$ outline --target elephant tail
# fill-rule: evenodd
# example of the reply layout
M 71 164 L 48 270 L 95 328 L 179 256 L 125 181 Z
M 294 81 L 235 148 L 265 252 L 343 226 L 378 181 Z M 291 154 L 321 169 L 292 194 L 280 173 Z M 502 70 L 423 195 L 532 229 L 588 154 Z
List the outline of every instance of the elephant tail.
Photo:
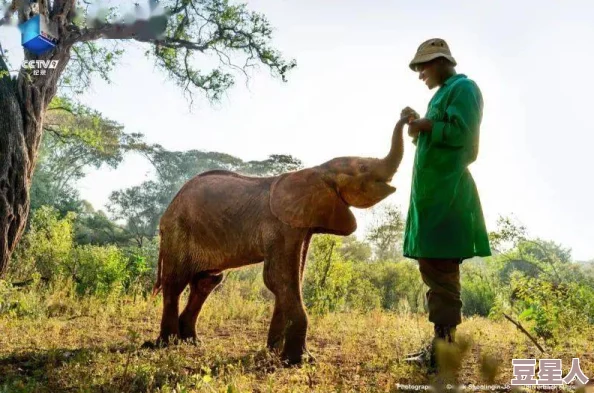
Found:
M 153 298 L 155 296 L 161 291 L 162 287 L 161 277 L 162 275 L 163 253 L 163 249 L 162 245 L 160 245 L 159 256 L 158 255 L 157 268 L 157 279 L 155 284 L 153 288 L 152 294 Z

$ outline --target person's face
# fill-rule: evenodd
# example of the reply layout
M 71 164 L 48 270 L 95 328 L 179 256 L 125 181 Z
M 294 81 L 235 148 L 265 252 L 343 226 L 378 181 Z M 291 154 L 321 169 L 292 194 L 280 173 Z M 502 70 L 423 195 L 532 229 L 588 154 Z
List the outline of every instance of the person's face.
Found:
M 438 58 L 431 61 L 424 63 L 419 64 L 416 66 L 416 70 L 419 74 L 419 79 L 425 83 L 430 90 L 440 85 L 443 73 L 443 63 L 440 58 Z

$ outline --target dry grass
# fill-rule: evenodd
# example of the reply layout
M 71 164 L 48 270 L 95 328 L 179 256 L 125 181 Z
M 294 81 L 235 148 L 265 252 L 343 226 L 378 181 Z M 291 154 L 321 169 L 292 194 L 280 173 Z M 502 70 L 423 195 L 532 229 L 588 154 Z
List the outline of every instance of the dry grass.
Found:
M 317 358 L 317 363 L 294 368 L 283 368 L 275 357 L 269 354 L 264 347 L 272 306 L 269 300 L 246 300 L 239 289 L 229 282 L 227 288 L 214 294 L 207 303 L 199 319 L 198 332 L 202 342 L 195 346 L 184 344 L 156 350 L 139 349 L 142 341 L 157 338 L 160 315 L 160 299 L 107 301 L 91 300 L 84 304 L 60 306 L 60 300 L 52 299 L 54 317 L 0 318 L 0 392 L 216 392 L 351 392 L 398 391 L 397 384 L 429 384 L 429 380 L 420 369 L 397 361 L 406 353 L 417 349 L 430 338 L 431 326 L 424 315 L 397 315 L 384 312 L 333 314 L 320 317 L 310 316 L 309 349 Z M 593 337 L 571 338 L 572 346 L 563 353 L 539 354 L 531 342 L 508 322 L 495 322 L 480 318 L 465 319 L 458 331 L 459 340 L 469 343 L 465 355 L 450 353 L 448 358 L 454 363 L 460 358 L 459 382 L 467 384 L 508 384 L 512 376 L 511 358 L 562 357 L 565 375 L 572 356 L 580 356 L 585 375 L 594 376 Z M 69 311 L 60 313 L 61 307 Z

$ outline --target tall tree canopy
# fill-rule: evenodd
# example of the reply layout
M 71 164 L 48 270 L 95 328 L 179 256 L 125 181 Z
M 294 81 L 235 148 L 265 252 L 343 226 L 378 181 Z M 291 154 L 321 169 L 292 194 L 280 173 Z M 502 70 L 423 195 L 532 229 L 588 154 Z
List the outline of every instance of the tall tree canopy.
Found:
M 103 116 L 96 111 L 62 97 L 55 97 L 47 109 L 44 125 L 44 132 L 30 191 L 32 211 L 43 205 L 51 205 L 63 214 L 69 211 L 80 211 L 83 207 L 76 188 L 76 182 L 84 177 L 86 169 L 99 168 L 104 165 L 114 169 L 122 162 L 126 153 L 132 151 L 146 155 L 153 148 L 143 141 L 143 134 L 125 134 L 123 126 Z
M 116 7 L 98 13 L 94 16 L 89 13 L 90 2 L 86 0 L 40 0 L 36 3 L 25 0 L 0 0 L 5 7 L 1 24 L 10 23 L 15 13 L 19 23 L 25 22 L 37 13 L 45 15 L 55 26 L 60 40 L 54 49 L 39 56 L 25 50 L 25 60 L 52 60 L 58 62 L 56 69 L 50 69 L 43 75 L 35 75 L 30 68 L 22 67 L 15 77 L 10 77 L 9 70 L 4 58 L 0 55 L 0 275 L 5 271 L 7 262 L 22 234 L 30 208 L 30 186 L 44 129 L 47 109 L 60 87 L 68 87 L 74 92 L 86 89 L 95 75 L 108 80 L 110 72 L 124 53 L 123 42 L 133 40 L 146 44 L 146 55 L 179 86 L 189 93 L 199 91 L 211 100 L 217 100 L 233 85 L 237 72 L 247 74 L 248 69 L 264 64 L 275 76 L 286 80 L 287 73 L 297 65 L 294 60 L 288 61 L 271 45 L 272 29 L 265 16 L 248 10 L 246 4 L 232 4 L 226 0 L 173 0 L 158 2 L 152 0 L 148 2 L 148 18 L 138 18 L 142 10 L 122 15 L 124 10 Z M 211 69 L 203 69 L 197 65 L 212 64 Z

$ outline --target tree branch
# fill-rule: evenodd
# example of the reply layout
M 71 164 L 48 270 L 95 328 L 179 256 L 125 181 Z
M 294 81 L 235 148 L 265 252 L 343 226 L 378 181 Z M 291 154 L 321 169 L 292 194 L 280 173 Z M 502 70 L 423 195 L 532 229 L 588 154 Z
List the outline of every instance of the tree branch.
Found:
M 59 110 L 68 112 L 70 114 L 75 115 L 71 108 L 65 107 L 48 107 L 46 111 L 55 111 Z
M 66 19 L 70 11 L 74 8 L 76 0 L 54 0 L 52 9 L 50 15 L 51 19 L 56 22 L 62 25 Z
M 530 333 L 518 322 L 517 322 L 507 315 L 507 314 L 503 313 L 503 316 L 507 319 L 512 323 L 530 339 L 536 346 L 540 351 L 544 353 L 545 351 L 542 347 Z
M 143 42 L 152 42 L 162 35 L 167 26 L 167 15 L 154 16 L 148 20 L 137 20 L 133 23 L 129 24 L 121 23 L 99 23 L 94 27 L 77 32 L 72 33 L 69 39 L 71 43 L 91 41 L 96 40 L 101 38 L 106 39 L 118 39 L 122 40 L 129 39 L 134 39 Z

